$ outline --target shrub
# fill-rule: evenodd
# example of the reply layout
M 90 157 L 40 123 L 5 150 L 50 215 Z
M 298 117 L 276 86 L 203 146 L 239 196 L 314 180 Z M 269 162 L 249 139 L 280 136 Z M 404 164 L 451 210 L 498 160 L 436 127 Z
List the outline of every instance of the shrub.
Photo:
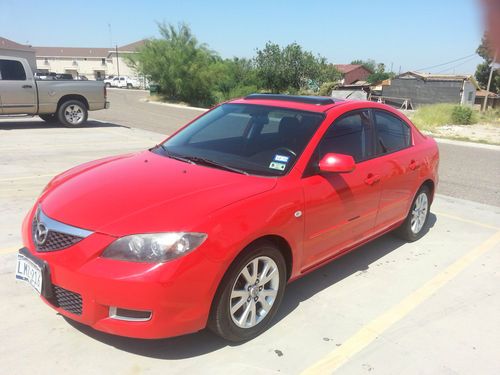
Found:
M 473 112 L 472 108 L 465 106 L 456 106 L 452 109 L 451 116 L 451 122 L 454 124 L 464 125 L 468 125 L 474 123 Z

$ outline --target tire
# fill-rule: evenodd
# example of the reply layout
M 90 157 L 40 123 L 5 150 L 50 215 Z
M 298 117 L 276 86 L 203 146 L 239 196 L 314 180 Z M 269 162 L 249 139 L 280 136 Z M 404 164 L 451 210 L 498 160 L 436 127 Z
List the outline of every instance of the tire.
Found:
M 54 123 L 58 121 L 56 114 L 40 114 L 39 117 L 43 120 L 48 123 Z
M 111 84 L 109 83 L 105 83 L 105 87 L 108 88 L 112 87 L 111 86 Z
M 226 273 L 219 286 L 213 302 L 208 323 L 208 328 L 221 337 L 229 341 L 236 342 L 246 341 L 254 338 L 267 329 L 278 309 L 283 297 L 287 280 L 287 271 L 284 257 L 277 247 L 269 241 L 260 241 L 250 246 L 239 256 L 235 260 Z M 263 272 L 268 266 L 266 274 L 268 280 L 263 282 Z M 254 271 L 254 264 L 257 264 L 257 275 Z M 242 273 L 246 270 L 247 277 Z
M 127 85 L 127 89 L 132 89 L 133 88 L 132 84 L 128 83 Z
M 429 187 L 423 185 L 417 192 L 410 208 L 410 210 L 405 220 L 400 227 L 397 228 L 394 232 L 397 236 L 409 242 L 413 242 L 421 238 L 426 231 L 428 224 L 428 219 L 430 211 L 430 206 L 431 200 Z
M 88 112 L 86 106 L 81 102 L 77 100 L 70 100 L 61 104 L 58 110 L 57 116 L 59 120 L 64 126 L 69 127 L 78 127 L 84 124 L 87 120 L 88 116 Z

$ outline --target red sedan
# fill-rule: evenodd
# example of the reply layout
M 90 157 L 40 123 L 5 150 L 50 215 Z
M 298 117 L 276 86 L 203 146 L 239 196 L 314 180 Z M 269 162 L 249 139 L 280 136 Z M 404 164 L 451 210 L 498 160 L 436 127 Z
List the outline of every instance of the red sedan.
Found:
M 30 283 L 47 303 L 62 315 L 108 333 L 139 338 L 170 337 L 209 328 L 227 340 L 240 341 L 254 338 L 268 327 L 283 298 L 286 284 L 383 234 L 394 230 L 407 241 L 414 241 L 424 234 L 438 178 L 438 150 L 434 140 L 420 133 L 404 115 L 388 106 L 365 101 L 339 101 L 329 98 L 255 94 L 219 106 L 204 114 L 150 150 L 98 160 L 76 167 L 57 176 L 49 183 L 24 221 L 22 230 L 24 246 L 19 252 L 15 277 Z

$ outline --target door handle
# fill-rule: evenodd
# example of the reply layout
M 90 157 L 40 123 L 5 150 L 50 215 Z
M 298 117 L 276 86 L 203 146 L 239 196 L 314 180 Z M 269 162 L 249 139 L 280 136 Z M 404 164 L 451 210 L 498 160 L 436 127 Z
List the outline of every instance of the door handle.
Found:
M 415 160 L 411 160 L 409 167 L 410 170 L 415 170 L 419 168 L 420 167 L 419 162 L 418 164 Z
M 26 89 L 31 88 L 32 88 L 32 85 L 23 85 L 22 88 Z
M 367 185 L 372 185 L 380 181 L 380 176 L 375 174 L 370 173 L 364 181 Z

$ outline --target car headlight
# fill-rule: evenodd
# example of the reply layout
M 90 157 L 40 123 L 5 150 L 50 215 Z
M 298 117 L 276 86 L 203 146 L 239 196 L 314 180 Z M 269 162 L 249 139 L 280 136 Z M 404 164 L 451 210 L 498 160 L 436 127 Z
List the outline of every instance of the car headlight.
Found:
M 143 234 L 131 235 L 119 238 L 107 247 L 103 253 L 102 257 L 120 260 L 138 262 L 148 262 L 155 263 L 166 262 L 182 256 L 192 251 L 202 244 L 208 236 L 202 233 L 169 232 L 167 233 Z

